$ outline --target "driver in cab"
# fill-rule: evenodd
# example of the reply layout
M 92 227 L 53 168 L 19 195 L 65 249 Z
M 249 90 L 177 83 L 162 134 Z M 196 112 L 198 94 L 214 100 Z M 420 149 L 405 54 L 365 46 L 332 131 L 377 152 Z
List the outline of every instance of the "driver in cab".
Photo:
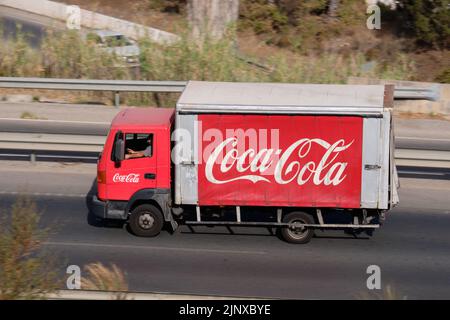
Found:
M 150 157 L 152 154 L 152 140 L 151 136 L 149 136 L 146 142 L 147 142 L 147 146 L 144 150 L 140 151 L 136 151 L 129 148 L 126 149 L 127 153 L 125 156 L 125 159 L 129 159 L 146 157 Z

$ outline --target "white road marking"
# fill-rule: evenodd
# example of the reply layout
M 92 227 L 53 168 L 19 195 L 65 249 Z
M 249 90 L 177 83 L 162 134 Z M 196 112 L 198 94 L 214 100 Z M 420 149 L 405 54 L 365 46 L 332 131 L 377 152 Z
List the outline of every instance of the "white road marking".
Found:
M 137 249 L 142 250 L 169 250 L 173 251 L 194 252 L 222 253 L 237 254 L 252 254 L 263 255 L 268 253 L 264 251 L 248 251 L 226 250 L 217 249 L 195 248 L 181 248 L 161 246 L 155 247 L 157 246 L 137 245 L 109 244 L 90 243 L 82 242 L 55 242 L 49 241 L 43 243 L 44 245 L 59 246 L 76 246 L 89 247 L 112 248 Z

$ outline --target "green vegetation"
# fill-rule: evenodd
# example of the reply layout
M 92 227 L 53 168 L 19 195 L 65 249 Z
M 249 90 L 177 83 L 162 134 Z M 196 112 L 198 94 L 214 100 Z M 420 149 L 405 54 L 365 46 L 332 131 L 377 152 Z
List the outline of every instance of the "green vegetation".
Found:
M 172 45 L 163 47 L 143 38 L 139 42 L 141 53 L 141 71 L 137 78 L 147 80 L 199 80 L 222 81 L 253 81 L 315 83 L 345 83 L 349 76 L 361 76 L 398 79 L 410 79 L 414 72 L 414 66 L 404 55 L 396 55 L 388 61 L 370 61 L 360 53 L 344 55 L 335 53 L 311 54 L 273 55 L 260 62 L 268 66 L 268 70 L 262 69 L 246 62 L 236 53 L 234 39 L 229 36 L 218 42 L 206 41 L 200 45 L 183 36 L 181 41 Z M 0 48 L 0 76 L 22 76 L 68 78 L 117 79 L 129 79 L 136 78 L 132 71 L 122 66 L 120 59 L 96 46 L 94 42 L 84 39 L 75 31 L 58 33 L 50 32 L 44 40 L 40 50 L 35 50 L 28 46 L 23 33 Z M 171 106 L 175 100 L 173 94 L 128 93 L 121 96 L 121 100 L 128 104 L 140 105 L 155 104 L 162 106 Z M 110 97 L 111 93 L 102 94 Z
M 330 0 L 277 0 L 273 1 L 263 0 L 240 0 L 240 9 L 239 30 L 250 30 L 260 35 L 269 43 L 301 50 L 320 49 L 321 40 L 330 39 L 338 35 L 352 33 L 352 29 L 365 26 L 366 17 L 366 6 L 365 1 L 357 0 L 339 0 L 335 16 L 331 20 L 328 14 Z M 444 48 L 449 46 L 450 32 L 450 13 L 449 0 L 398 0 L 397 9 L 393 11 L 385 7 L 383 14 L 383 23 L 387 23 L 387 28 L 394 28 L 396 32 L 405 32 L 414 38 L 418 45 L 437 46 Z M 186 0 L 148 0 L 149 8 L 171 13 L 185 14 Z
M 120 60 L 110 54 L 97 48 L 94 43 L 83 39 L 76 31 L 71 31 L 56 33 L 48 31 L 48 35 L 45 37 L 40 50 L 33 49 L 26 40 L 27 35 L 19 31 L 15 39 L 7 41 L 0 47 L 0 76 L 27 76 L 50 77 L 73 78 L 94 78 L 98 79 L 107 78 L 127 78 L 127 72 L 120 68 L 113 68 Z
M 442 83 L 450 83 L 450 68 L 447 68 L 438 75 L 435 80 Z
M 3 213 L 0 223 L 0 300 L 11 299 L 40 299 L 43 295 L 55 291 L 59 283 L 53 258 L 51 255 L 42 250 L 42 243 L 48 238 L 49 230 L 40 228 L 39 224 L 40 220 L 40 215 L 37 210 L 36 205 L 33 201 L 26 197 L 21 197 L 12 205 L 10 213 Z
M 22 113 L 20 117 L 22 119 L 33 119 L 42 120 L 46 120 L 48 119 L 39 117 L 33 113 L 31 112 L 26 111 Z
M 298 0 L 282 0 L 271 2 L 263 0 L 241 0 L 240 5 L 240 15 L 239 26 L 240 30 L 251 30 L 258 34 L 262 35 L 268 44 L 273 44 L 278 46 L 291 48 L 304 53 L 313 50 L 321 50 L 322 41 L 338 36 L 349 33 L 355 25 L 365 26 L 366 10 L 364 2 L 355 0 L 341 0 L 337 10 L 335 20 L 327 16 L 328 0 L 312 0 L 308 1 Z
M 450 0 L 400 0 L 399 5 L 398 14 L 402 23 L 400 27 L 416 38 L 419 44 L 430 46 L 446 48 L 450 46 Z

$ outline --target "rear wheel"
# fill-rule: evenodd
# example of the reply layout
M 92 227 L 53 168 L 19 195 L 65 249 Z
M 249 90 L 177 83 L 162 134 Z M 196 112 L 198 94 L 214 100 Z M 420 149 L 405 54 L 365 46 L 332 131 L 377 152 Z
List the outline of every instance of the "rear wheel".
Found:
M 160 210 L 156 207 L 152 205 L 148 204 L 144 204 L 137 207 L 133 210 L 129 219 L 129 226 L 133 234 L 137 236 L 148 237 L 153 237 L 159 234 L 162 229 L 164 221 L 163 216 Z
M 313 218 L 309 214 L 302 212 L 293 212 L 286 215 L 283 219 L 283 223 L 289 223 L 289 227 L 283 227 L 281 230 L 281 235 L 284 240 L 290 243 L 303 244 L 308 243 L 314 234 L 314 229 L 299 225 L 304 224 L 314 224 Z

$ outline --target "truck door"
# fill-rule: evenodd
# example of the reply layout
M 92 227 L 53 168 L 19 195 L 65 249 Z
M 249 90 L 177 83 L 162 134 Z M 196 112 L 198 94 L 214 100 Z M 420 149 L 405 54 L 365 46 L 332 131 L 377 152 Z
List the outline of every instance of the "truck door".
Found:
M 118 132 L 119 137 L 114 140 L 116 145 L 118 139 L 124 139 L 124 155 L 123 160 L 118 163 L 114 162 L 114 157 L 112 156 L 109 162 L 108 168 L 107 187 L 107 198 L 113 200 L 129 200 L 136 191 L 143 189 L 156 188 L 157 168 L 157 154 L 155 151 L 157 147 L 156 133 L 152 132 L 123 131 L 125 132 Z M 114 151 L 116 146 L 113 146 Z
M 370 208 L 387 209 L 389 197 L 389 171 L 391 167 L 389 163 L 391 143 L 390 144 L 391 124 L 391 117 L 390 112 L 383 112 L 383 118 L 364 118 L 363 135 L 362 179 L 361 194 L 361 207 L 366 208 Z

